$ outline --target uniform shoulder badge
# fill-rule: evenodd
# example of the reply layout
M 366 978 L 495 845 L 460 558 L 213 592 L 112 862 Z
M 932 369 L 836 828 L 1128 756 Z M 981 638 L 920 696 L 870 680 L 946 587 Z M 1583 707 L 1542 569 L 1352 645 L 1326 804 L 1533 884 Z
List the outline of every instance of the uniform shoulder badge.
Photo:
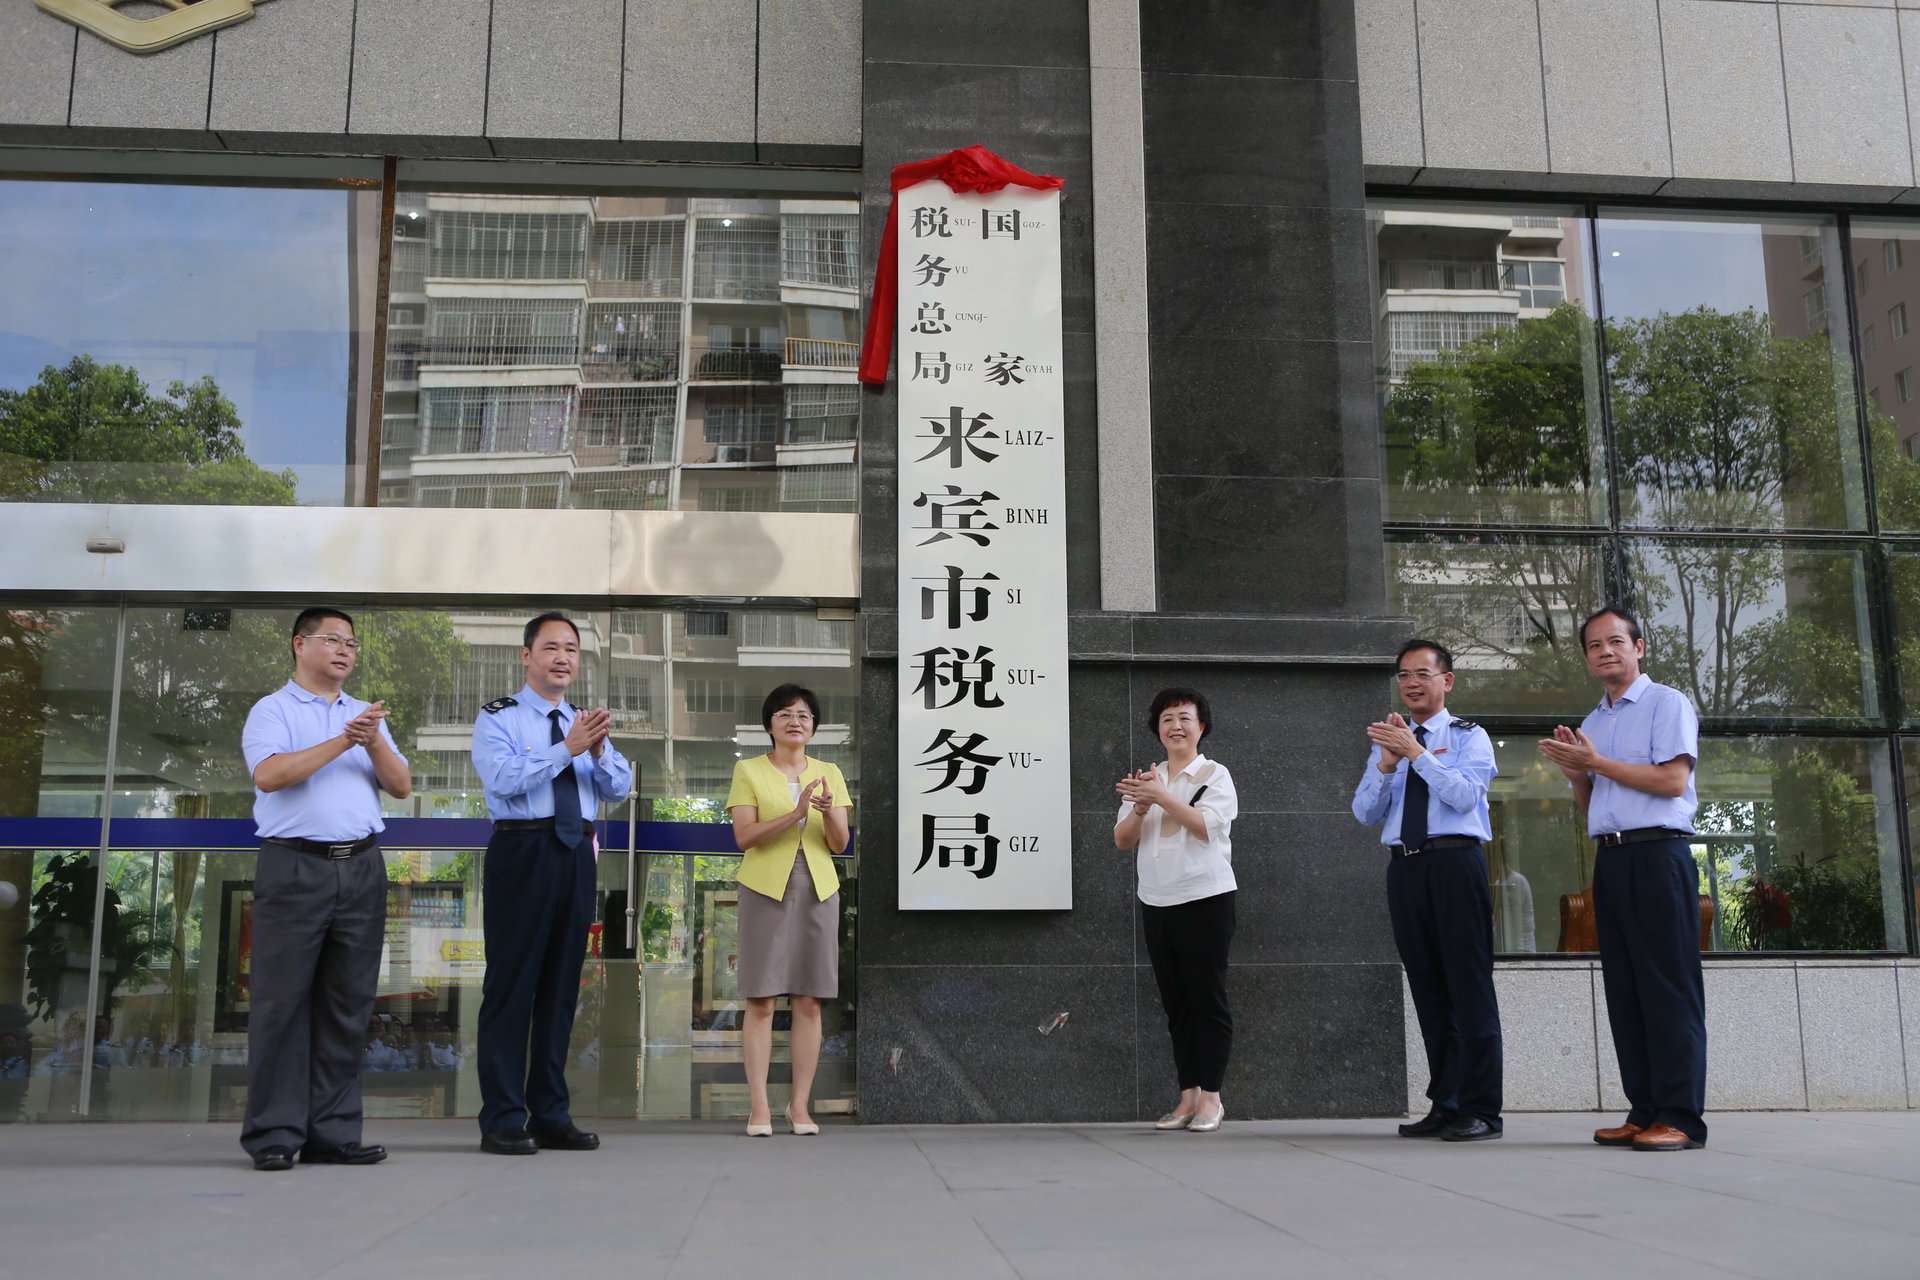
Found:
M 517 699 L 510 697 L 504 697 L 484 705 L 482 710 L 489 714 L 495 714 L 506 708 L 518 705 Z
M 1462 732 L 1470 732 L 1480 729 L 1480 726 L 1473 722 L 1457 718 L 1451 722 L 1451 727 Z

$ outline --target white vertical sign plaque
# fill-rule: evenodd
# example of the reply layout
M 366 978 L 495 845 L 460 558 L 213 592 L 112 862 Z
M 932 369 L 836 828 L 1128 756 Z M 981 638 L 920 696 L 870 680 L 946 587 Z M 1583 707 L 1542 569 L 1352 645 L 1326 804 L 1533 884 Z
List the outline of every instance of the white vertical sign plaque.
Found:
M 957 193 L 937 179 L 897 192 L 899 475 L 899 906 L 909 910 L 1071 908 L 1071 878 L 1059 191 L 1011 187 L 988 193 Z

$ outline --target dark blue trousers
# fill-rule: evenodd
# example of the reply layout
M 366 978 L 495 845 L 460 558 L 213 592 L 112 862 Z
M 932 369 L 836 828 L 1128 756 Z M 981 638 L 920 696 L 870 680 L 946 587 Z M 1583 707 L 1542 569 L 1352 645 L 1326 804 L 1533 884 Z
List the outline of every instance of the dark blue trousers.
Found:
M 1608 1016 L 1616 1048 L 1622 1088 L 1630 1103 L 1627 1122 L 1642 1126 L 1671 1125 L 1704 1144 L 1708 1132 L 1704 1119 L 1706 1044 L 1697 869 L 1687 839 L 1679 838 L 1600 848 L 1595 865 L 1593 899 Z
M 550 832 L 494 830 L 483 860 L 483 921 L 487 958 L 478 1023 L 478 1071 L 482 1102 L 478 1120 L 483 1134 L 529 1124 L 536 1128 L 560 1127 L 571 1122 L 565 1070 L 593 910 L 595 866 L 590 835 L 570 848 Z
M 1427 1056 L 1430 1081 L 1426 1092 L 1434 1110 L 1444 1115 L 1479 1117 L 1497 1129 L 1503 1128 L 1503 1042 L 1492 971 L 1492 905 L 1488 869 L 1482 849 L 1478 845 L 1393 859 L 1387 870 L 1388 904 L 1395 942 L 1406 973 Z

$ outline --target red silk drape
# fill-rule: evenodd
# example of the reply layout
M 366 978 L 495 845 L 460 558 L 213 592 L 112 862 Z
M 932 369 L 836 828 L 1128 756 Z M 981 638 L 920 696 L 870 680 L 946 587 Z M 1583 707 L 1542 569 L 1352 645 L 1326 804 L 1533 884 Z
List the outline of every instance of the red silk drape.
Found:
M 1056 190 L 1064 187 L 1064 178 L 1030 173 L 980 146 L 972 145 L 936 157 L 894 166 L 891 181 L 892 198 L 878 257 L 858 375 L 862 383 L 885 384 L 896 327 L 897 289 L 897 213 L 899 192 L 930 179 L 942 180 L 954 191 L 992 192 L 1013 184 L 1037 190 Z

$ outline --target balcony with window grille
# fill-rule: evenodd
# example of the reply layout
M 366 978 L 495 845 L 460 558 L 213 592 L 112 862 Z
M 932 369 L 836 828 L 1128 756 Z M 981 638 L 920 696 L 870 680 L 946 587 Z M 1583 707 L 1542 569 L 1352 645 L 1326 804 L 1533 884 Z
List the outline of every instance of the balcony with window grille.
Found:
M 790 337 L 785 339 L 785 365 L 791 368 L 851 370 L 858 368 L 860 343 L 823 339 Z
M 693 343 L 689 350 L 689 380 L 700 382 L 779 382 L 783 377 L 782 361 L 785 354 L 781 348 L 756 345 Z
M 1401 259 L 1380 263 L 1382 283 L 1386 289 L 1413 291 L 1462 291 L 1495 292 L 1500 290 L 1499 264 L 1489 261 L 1466 261 Z

